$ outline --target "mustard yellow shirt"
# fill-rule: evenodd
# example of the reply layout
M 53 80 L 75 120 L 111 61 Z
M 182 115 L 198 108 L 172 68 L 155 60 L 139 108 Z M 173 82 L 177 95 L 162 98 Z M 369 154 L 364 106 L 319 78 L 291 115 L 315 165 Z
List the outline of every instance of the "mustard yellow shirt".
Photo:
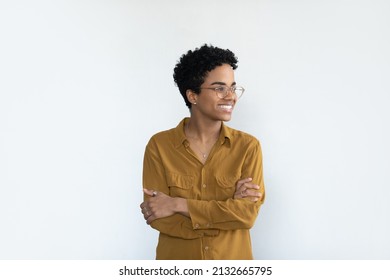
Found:
M 146 147 L 144 158 L 143 175 L 143 187 L 165 193 L 172 197 L 181 197 L 187 199 L 190 218 L 180 214 L 175 214 L 169 217 L 154 220 L 150 225 L 160 232 L 156 253 L 156 259 L 202 259 L 206 260 L 241 259 L 253 259 L 249 229 L 253 226 L 264 198 L 264 189 L 261 148 L 258 140 L 249 134 L 230 128 L 222 124 L 220 136 L 209 155 L 204 165 L 190 148 L 184 132 L 184 126 L 188 119 L 182 120 L 176 128 L 158 133 L 152 137 Z M 253 178 L 252 182 L 260 186 L 260 190 L 263 194 L 263 198 L 256 202 L 233 198 L 237 181 L 249 177 Z

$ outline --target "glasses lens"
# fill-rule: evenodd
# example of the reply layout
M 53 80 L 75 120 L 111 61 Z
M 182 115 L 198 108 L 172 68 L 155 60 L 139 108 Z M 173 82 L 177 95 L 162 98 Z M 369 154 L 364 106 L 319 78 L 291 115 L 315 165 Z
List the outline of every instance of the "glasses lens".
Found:
M 224 86 L 219 87 L 215 88 L 215 90 L 217 94 L 218 97 L 222 99 L 228 94 L 229 88 Z
M 244 92 L 244 88 L 240 87 L 236 87 L 234 90 L 234 91 L 236 95 L 238 100 L 240 97 L 241 97 Z
M 222 86 L 214 89 L 216 92 L 218 97 L 222 99 L 226 97 L 230 91 L 234 96 L 235 94 L 238 100 L 242 95 L 244 91 L 244 88 L 242 87 L 233 87 L 231 88 L 226 86 Z

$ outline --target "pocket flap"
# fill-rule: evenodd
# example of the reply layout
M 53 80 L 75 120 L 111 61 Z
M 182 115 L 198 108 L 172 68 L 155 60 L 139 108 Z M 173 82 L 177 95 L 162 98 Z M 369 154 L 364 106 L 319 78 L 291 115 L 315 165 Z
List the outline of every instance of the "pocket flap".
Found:
M 239 177 L 237 176 L 216 176 L 216 179 L 219 187 L 224 188 L 235 188 L 236 184 L 236 183 L 239 179 Z
M 179 174 L 172 173 L 168 173 L 167 176 L 167 180 L 168 186 L 174 186 L 178 188 L 187 189 L 188 189 L 192 188 L 194 184 L 194 180 L 193 176 L 189 175 Z

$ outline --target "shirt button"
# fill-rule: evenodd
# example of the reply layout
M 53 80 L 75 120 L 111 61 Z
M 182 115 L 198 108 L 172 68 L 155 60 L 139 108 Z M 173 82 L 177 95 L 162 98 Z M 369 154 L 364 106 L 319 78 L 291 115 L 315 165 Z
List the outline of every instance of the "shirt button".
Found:
M 195 224 L 195 229 L 199 228 L 199 224 Z
M 203 248 L 207 251 L 209 248 L 210 247 L 206 246 Z
M 203 184 L 203 188 L 206 188 L 206 184 Z

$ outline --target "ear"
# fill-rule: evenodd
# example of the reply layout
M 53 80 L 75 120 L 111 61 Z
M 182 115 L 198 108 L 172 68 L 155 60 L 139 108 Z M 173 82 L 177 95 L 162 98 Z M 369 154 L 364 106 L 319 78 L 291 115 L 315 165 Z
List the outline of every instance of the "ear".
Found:
M 187 98 L 190 103 L 195 104 L 196 104 L 197 100 L 197 98 L 198 98 L 196 93 L 195 93 L 191 90 L 187 90 L 186 93 Z

